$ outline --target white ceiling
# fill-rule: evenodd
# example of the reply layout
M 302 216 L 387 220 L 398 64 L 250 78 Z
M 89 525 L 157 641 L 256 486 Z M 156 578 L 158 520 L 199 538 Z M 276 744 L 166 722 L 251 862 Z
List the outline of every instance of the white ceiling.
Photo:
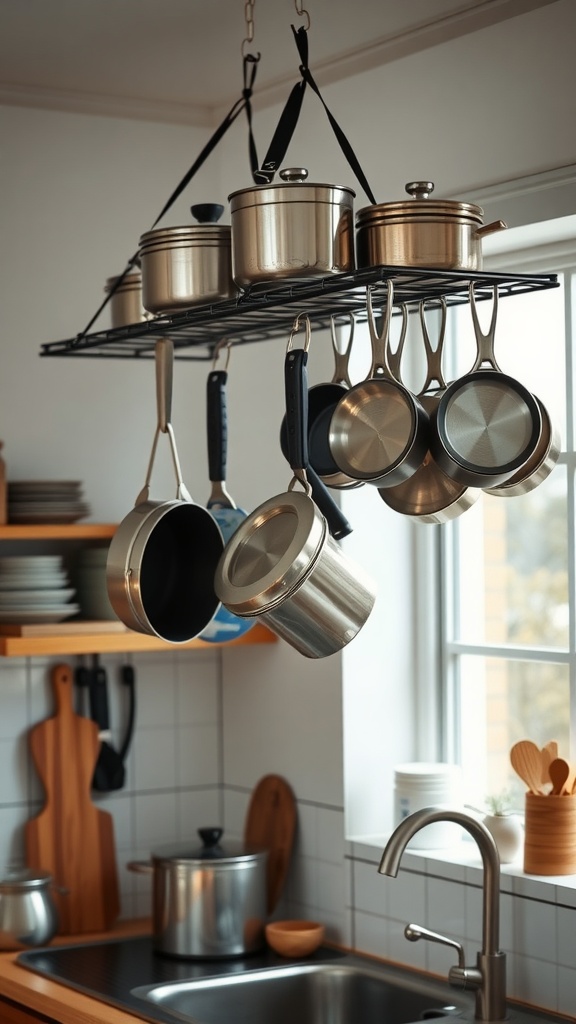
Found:
M 248 51 L 261 53 L 255 86 L 254 106 L 285 100 L 289 86 L 299 78 L 297 52 L 290 26 L 305 25 L 305 18 L 297 14 L 295 0 L 171 0 L 0 0 L 0 103 L 183 123 L 214 124 L 240 95 L 242 84 L 241 46 L 246 34 L 245 11 L 254 11 L 254 39 Z M 320 85 L 528 11 L 557 0 L 297 0 L 310 13 L 309 60 L 311 70 Z

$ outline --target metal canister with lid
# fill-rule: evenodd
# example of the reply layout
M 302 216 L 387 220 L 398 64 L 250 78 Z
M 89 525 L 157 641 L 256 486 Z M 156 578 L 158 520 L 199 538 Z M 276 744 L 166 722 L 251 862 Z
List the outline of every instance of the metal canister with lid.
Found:
M 232 241 L 232 276 L 237 285 L 243 289 L 274 279 L 290 280 L 348 272 L 354 269 L 354 240 L 353 201 L 356 193 L 348 186 L 312 183 L 308 181 L 308 171 L 304 168 L 287 168 L 278 172 L 282 181 L 243 189 L 230 193 Z
M 58 915 L 51 891 L 54 883 L 50 874 L 23 869 L 12 871 L 0 881 L 0 950 L 15 950 L 44 945 L 49 942 L 58 929 Z
M 231 276 L 231 226 L 217 223 L 225 207 L 218 204 L 198 204 L 191 207 L 192 214 L 197 220 L 196 224 L 152 229 L 141 236 L 139 252 L 142 276 L 142 299 L 144 308 L 155 315 L 182 311 L 201 304 L 223 301 L 236 295 L 237 291 Z
M 406 184 L 406 191 L 411 198 L 407 200 L 373 205 L 359 210 L 356 216 L 356 241 L 357 263 L 359 268 L 382 265 L 426 267 L 450 270 L 482 270 L 482 237 L 507 227 L 502 219 L 483 225 L 483 209 L 477 205 L 453 200 L 438 200 L 429 198 L 435 186 L 431 181 L 417 181 Z

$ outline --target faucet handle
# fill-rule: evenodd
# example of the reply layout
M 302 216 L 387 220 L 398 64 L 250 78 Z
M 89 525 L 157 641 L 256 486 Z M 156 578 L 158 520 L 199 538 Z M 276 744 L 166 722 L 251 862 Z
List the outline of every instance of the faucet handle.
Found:
M 415 942 L 423 939 L 453 948 L 458 952 L 458 968 L 461 970 L 465 969 L 465 956 L 463 946 L 455 940 L 432 931 L 422 926 L 415 924 L 407 924 L 404 931 L 405 938 L 412 942 Z

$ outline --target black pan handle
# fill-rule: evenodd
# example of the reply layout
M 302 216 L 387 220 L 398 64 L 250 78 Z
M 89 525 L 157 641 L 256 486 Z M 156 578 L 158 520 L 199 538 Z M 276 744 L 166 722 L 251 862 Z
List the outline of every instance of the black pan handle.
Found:
M 335 501 L 330 492 L 310 464 L 306 469 L 307 477 L 312 489 L 312 496 L 316 504 L 328 522 L 329 531 L 332 537 L 337 540 L 341 540 L 352 532 L 352 527 Z
M 209 373 L 207 383 L 207 426 L 209 478 L 211 482 L 221 482 L 225 480 L 226 476 L 227 444 L 227 411 L 226 398 L 227 370 L 214 370 Z

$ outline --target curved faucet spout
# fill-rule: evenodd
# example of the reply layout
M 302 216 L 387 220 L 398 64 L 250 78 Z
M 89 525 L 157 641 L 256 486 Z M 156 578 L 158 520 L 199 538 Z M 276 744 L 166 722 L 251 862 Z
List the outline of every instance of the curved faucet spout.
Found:
M 471 835 L 479 848 L 483 863 L 484 876 L 483 897 L 483 941 L 482 954 L 490 956 L 499 952 L 499 915 L 500 863 L 497 848 L 492 835 L 484 825 L 468 814 L 458 809 L 432 806 L 416 811 L 403 820 L 396 828 L 384 849 L 378 870 L 381 874 L 396 877 L 404 851 L 408 843 L 419 830 L 429 824 L 442 821 L 449 821 L 459 825 Z

